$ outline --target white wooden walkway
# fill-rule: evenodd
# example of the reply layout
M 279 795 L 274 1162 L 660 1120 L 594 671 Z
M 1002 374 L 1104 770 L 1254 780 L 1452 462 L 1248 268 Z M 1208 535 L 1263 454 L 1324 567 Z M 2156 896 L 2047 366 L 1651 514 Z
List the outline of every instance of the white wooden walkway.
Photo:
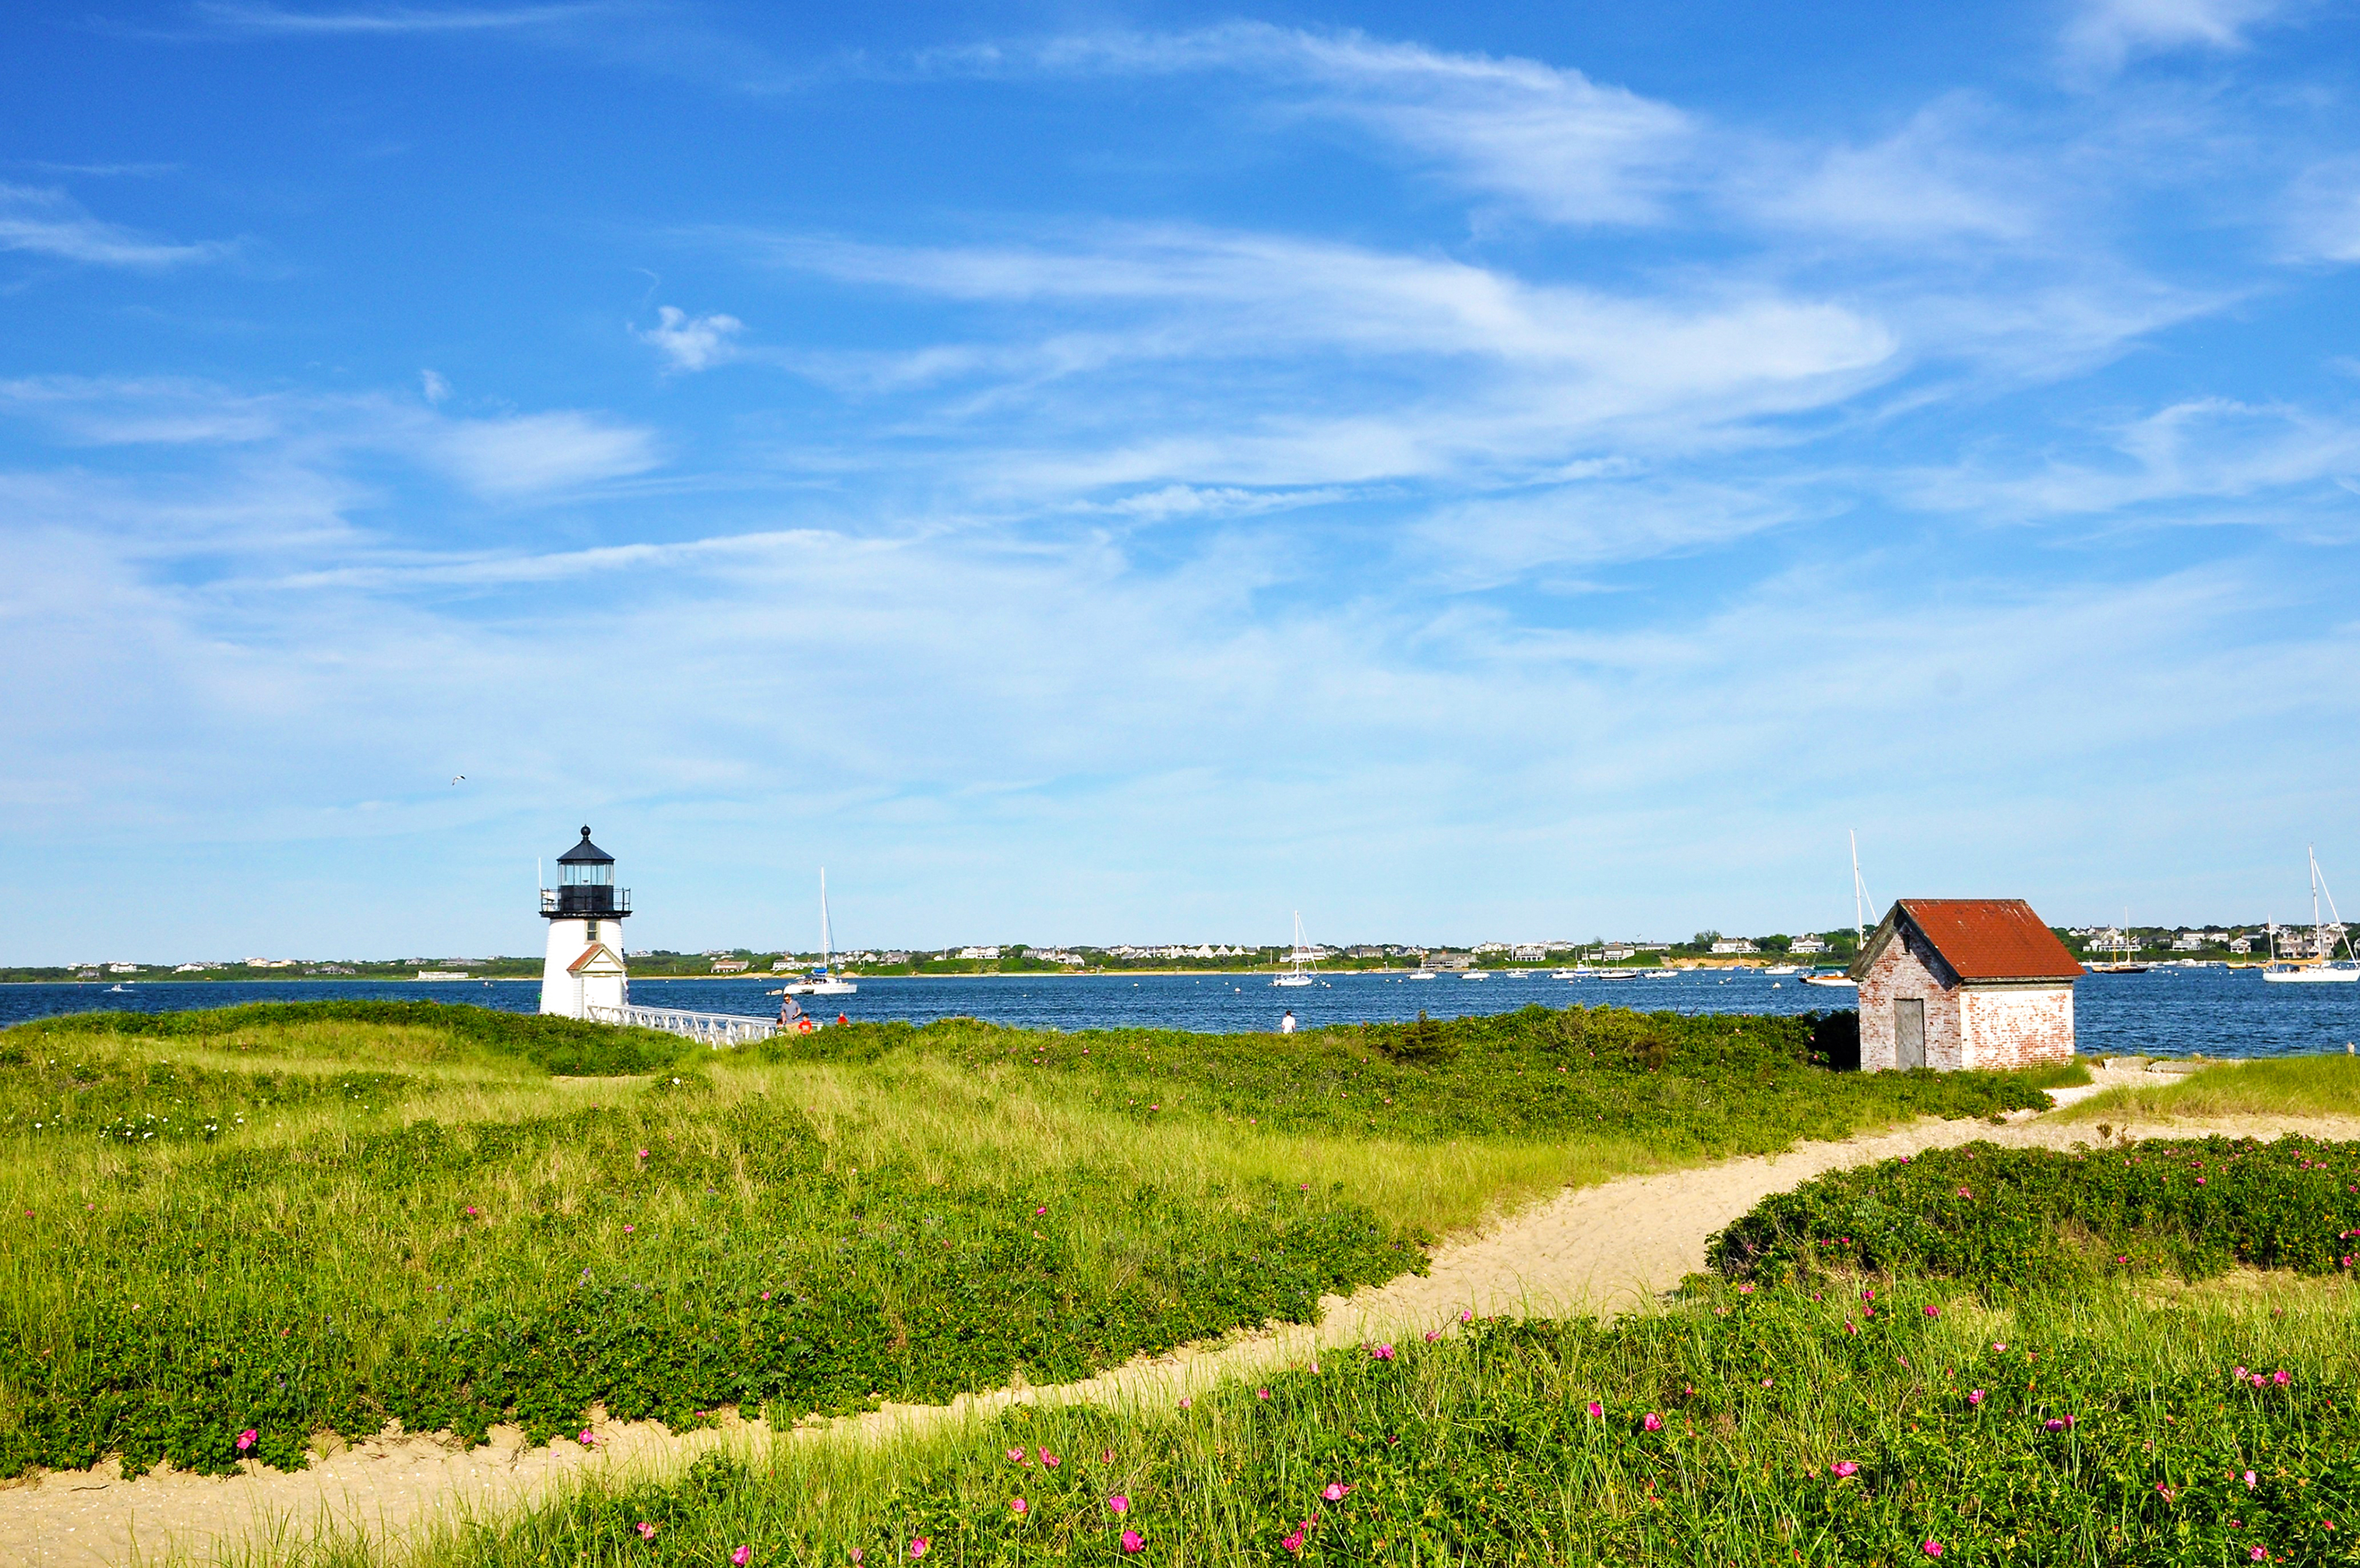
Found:
M 724 1014 L 632 1004 L 617 1007 L 589 1006 L 584 1014 L 591 1021 L 652 1028 L 707 1043 L 715 1048 L 770 1038 L 781 1031 L 775 1020 L 732 1014 Z

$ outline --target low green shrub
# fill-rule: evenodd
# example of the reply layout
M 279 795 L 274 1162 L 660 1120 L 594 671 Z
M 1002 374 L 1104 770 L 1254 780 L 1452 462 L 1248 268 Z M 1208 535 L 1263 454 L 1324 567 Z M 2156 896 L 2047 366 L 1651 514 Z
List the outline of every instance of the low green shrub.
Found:
M 2279 1319 L 2221 1311 L 2146 1316 L 2125 1294 L 2029 1304 L 2007 1320 L 1967 1314 L 1920 1283 L 1885 1295 L 1876 1318 L 1789 1289 L 1730 1289 L 1676 1310 L 1614 1322 L 1477 1321 L 1433 1343 L 1371 1346 L 1148 1411 L 1018 1408 L 940 1440 L 905 1445 L 868 1475 L 828 1475 L 829 1456 L 781 1448 L 764 1464 L 708 1458 L 680 1485 L 595 1489 L 464 1537 L 434 1559 L 445 1568 L 519 1568 L 528 1563 L 716 1564 L 741 1546 L 753 1564 L 1106 1563 L 2350 1563 L 2360 1519 L 2360 1360 L 2339 1312 Z
M 1815 1278 L 1834 1272 L 1916 1272 L 1968 1279 L 1993 1293 L 2077 1284 L 2108 1273 L 2206 1278 L 2236 1265 L 2315 1275 L 2350 1271 L 2360 1250 L 2360 1146 L 2288 1136 L 2272 1143 L 2217 1137 L 2062 1151 L 1970 1145 L 1823 1176 L 1767 1201 L 1710 1242 L 1709 1263 L 1729 1277 L 1772 1282 Z
M 1308 1319 L 1321 1296 L 1424 1267 L 1417 1238 L 1399 1236 L 1339 1195 L 1263 1187 L 1193 1201 L 1076 1165 L 1043 1171 L 1022 1191 L 974 1178 L 932 1182 L 909 1168 L 839 1169 L 800 1113 L 756 1105 L 699 1126 L 693 1141 L 624 1107 L 531 1121 L 448 1126 L 432 1121 L 296 1146 L 224 1147 L 168 1173 L 135 1162 L 90 1203 L 11 1223 L 52 1289 L 12 1302 L 0 1359 L 0 1475 L 91 1465 L 112 1451 L 135 1473 L 160 1460 L 203 1472 L 228 1469 L 240 1431 L 258 1432 L 252 1457 L 291 1468 L 316 1431 L 373 1436 L 389 1420 L 481 1442 L 491 1423 L 516 1420 L 536 1442 L 576 1429 L 594 1402 L 617 1417 L 693 1426 L 716 1406 L 773 1407 L 784 1419 L 866 1409 L 881 1399 L 934 1402 L 1023 1376 L 1058 1382 L 1244 1324 Z M 571 1201 L 544 1174 L 559 1152 L 606 1174 Z
M 150 1038 L 201 1044 L 260 1031 L 289 1032 L 322 1023 L 429 1029 L 490 1056 L 526 1062 L 550 1074 L 571 1076 L 637 1075 L 661 1070 L 705 1048 L 660 1031 L 432 1002 L 348 1000 L 253 1003 L 231 1007 L 146 1013 L 100 1012 L 71 1014 L 23 1025 L 7 1032 L 11 1047 L 27 1054 L 70 1047 L 67 1042 L 96 1036 L 122 1039 Z
M 1560 1136 L 1604 1130 L 1655 1138 L 1669 1148 L 1702 1154 L 1771 1152 L 1800 1137 L 1835 1138 L 1911 1116 L 1980 1117 L 2049 1104 L 2046 1094 L 2020 1075 L 1983 1072 L 1833 1073 L 1813 1055 L 1818 1016 L 1644 1014 L 1618 1007 L 1550 1009 L 1536 1004 L 1506 1014 L 1323 1028 L 1294 1035 L 1201 1035 L 1150 1030 L 1059 1032 L 1000 1027 L 970 1019 L 837 1027 L 748 1047 L 761 1060 L 877 1063 L 901 1052 L 937 1057 L 974 1069 L 994 1064 L 1022 1067 L 1111 1113 L 1138 1118 L 1192 1113 L 1288 1132 L 1429 1140 L 1485 1136 Z

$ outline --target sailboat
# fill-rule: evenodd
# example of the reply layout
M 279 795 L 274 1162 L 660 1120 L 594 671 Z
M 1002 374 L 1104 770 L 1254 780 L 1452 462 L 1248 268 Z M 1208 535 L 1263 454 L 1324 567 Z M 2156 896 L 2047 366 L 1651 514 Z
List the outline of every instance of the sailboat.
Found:
M 1855 956 L 1864 949 L 1864 912 L 1867 900 L 1864 883 L 1858 863 L 1856 829 L 1849 832 L 1852 853 L 1855 900 Z M 1799 983 L 1815 987 L 1857 989 L 1857 981 L 1847 974 L 1823 974 L 1814 973 L 1802 976 Z
M 1294 918 L 1294 941 L 1290 958 L 1291 969 L 1273 979 L 1273 987 L 1290 988 L 1309 987 L 1315 982 L 1309 968 L 1316 959 L 1313 952 L 1306 943 L 1299 911 L 1295 911 Z
M 826 893 L 825 872 L 823 867 L 820 872 L 820 900 L 822 932 L 822 961 L 806 978 L 790 982 L 782 989 L 787 995 L 847 995 L 857 993 L 858 984 L 832 973 L 832 937 Z
M 2092 974 L 2131 974 L 2150 972 L 2152 966 L 2128 959 L 2118 959 L 2113 961 L 2083 964 L 2084 969 Z M 2125 906 L 2124 922 L 2114 946 L 2110 949 L 2118 953 L 2135 953 L 2137 949 Z
M 2278 959 L 2276 924 L 2271 927 L 2273 961 L 2263 970 L 2263 980 L 2276 983 L 2350 983 L 2360 980 L 2360 962 L 2355 959 L 2354 951 L 2318 866 L 2314 848 L 2309 851 L 2314 911 L 2312 948 L 2315 961 L 2305 963 Z M 2333 931 L 2344 945 L 2346 957 L 2343 961 L 2331 959 L 2334 942 L 2330 938 L 2331 927 L 2320 921 L 2320 901 L 2325 892 L 2328 914 L 2334 918 Z

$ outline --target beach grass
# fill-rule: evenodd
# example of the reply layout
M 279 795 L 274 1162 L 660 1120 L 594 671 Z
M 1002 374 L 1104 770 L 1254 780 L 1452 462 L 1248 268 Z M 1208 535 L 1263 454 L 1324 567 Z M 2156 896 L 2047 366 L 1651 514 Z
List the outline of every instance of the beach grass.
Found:
M 2083 1289 L 1983 1292 L 1972 1282 L 1902 1273 L 1818 1280 L 1818 1289 L 1697 1282 L 1682 1299 L 1612 1322 L 1473 1321 L 1430 1343 L 1368 1345 L 1176 1402 L 1021 1407 L 912 1431 L 823 1432 L 699 1460 L 685 1475 L 598 1479 L 519 1514 L 395 1546 L 287 1550 L 270 1561 L 439 1568 L 649 1563 L 845 1564 L 1051 1563 L 1909 1563 L 1928 1560 L 2186 1563 L 2348 1562 L 2360 1508 L 2360 1345 L 2349 1281 L 2255 1275 L 2158 1296 L 2119 1279 Z
M 2043 1097 L 2004 1075 L 1835 1074 L 1812 1065 L 1809 1021 L 1531 1009 L 1506 1017 L 1253 1036 L 1006 1030 L 970 1021 L 835 1029 L 736 1053 L 459 1007 L 334 1004 L 62 1020 L 0 1034 L 0 1195 L 15 1240 L 0 1261 L 0 1471 L 87 1465 L 105 1454 L 222 1472 L 244 1455 L 297 1466 L 318 1434 L 373 1435 L 388 1422 L 477 1440 L 505 1419 L 539 1442 L 573 1429 L 591 1408 L 689 1427 L 726 1406 L 793 1419 L 1084 1376 L 1147 1351 L 1316 1312 L 1320 1297 L 1419 1269 L 1431 1238 L 1558 1188 L 1938 1115 L 1986 1116 Z M 582 1066 L 643 1066 L 652 1055 L 662 1069 L 585 1080 Z
M 2258 1058 L 2204 1067 L 2169 1084 L 2110 1087 L 2063 1110 L 2061 1117 L 2077 1122 L 2126 1124 L 2143 1121 L 2239 1117 L 2360 1117 L 2360 1060 L 2349 1055 L 2318 1055 L 2280 1058 Z

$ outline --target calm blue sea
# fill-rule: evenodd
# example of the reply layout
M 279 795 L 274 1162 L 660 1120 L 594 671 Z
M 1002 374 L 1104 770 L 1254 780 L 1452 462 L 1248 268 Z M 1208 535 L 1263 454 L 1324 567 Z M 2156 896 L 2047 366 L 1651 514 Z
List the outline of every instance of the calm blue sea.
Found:
M 1794 1013 L 1849 1006 L 1852 993 L 1756 977 L 1699 975 L 1609 982 L 1496 975 L 1480 982 L 1447 977 L 1414 981 L 1398 975 L 1339 974 L 1309 989 L 1277 990 L 1263 978 L 1076 976 L 870 979 L 850 998 L 806 999 L 814 1013 L 831 1003 L 853 1019 L 927 1021 L 955 1014 L 1062 1030 L 1150 1025 L 1226 1033 L 1273 1028 L 1290 1007 L 1303 1025 L 1457 1016 L 1508 1011 L 1528 1004 L 1607 1003 L 1685 1013 Z M 2360 986 L 2271 986 L 2252 970 L 2164 970 L 2143 974 L 2088 976 L 2077 987 L 2077 1036 L 2088 1054 L 2270 1056 L 2339 1050 L 2360 1036 Z M 538 1006 L 539 981 L 463 983 L 313 981 L 132 985 L 118 992 L 100 984 L 0 984 L 0 1025 L 86 1010 L 156 1011 L 326 998 L 406 998 L 530 1012 Z M 631 984 L 634 1001 L 712 1012 L 771 1015 L 779 1004 L 764 981 L 639 980 Z

